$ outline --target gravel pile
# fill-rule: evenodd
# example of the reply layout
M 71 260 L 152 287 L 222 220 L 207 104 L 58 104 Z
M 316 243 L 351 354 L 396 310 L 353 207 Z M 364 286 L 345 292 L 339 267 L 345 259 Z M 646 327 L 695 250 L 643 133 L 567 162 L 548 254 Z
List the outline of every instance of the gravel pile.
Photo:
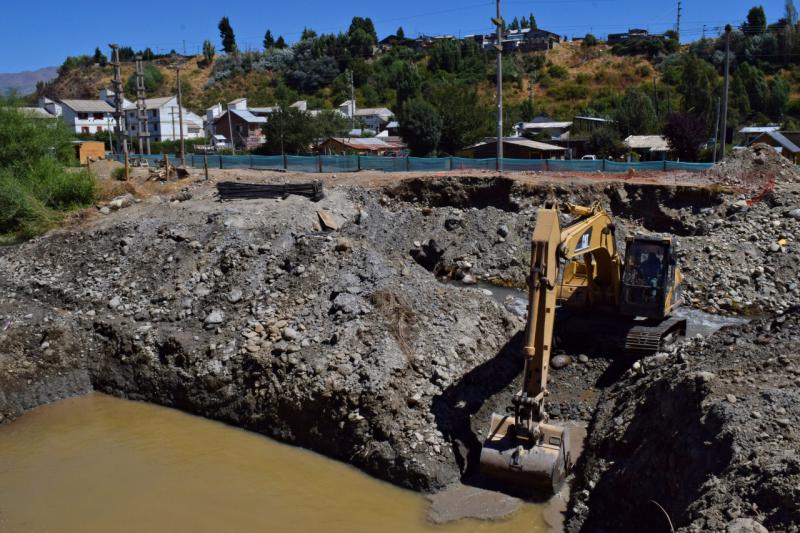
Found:
M 709 170 L 703 173 L 704 177 L 723 185 L 754 191 L 764 187 L 771 182 L 778 183 L 800 183 L 800 171 L 789 160 L 777 153 L 773 147 L 759 143 L 746 149 L 733 151 L 725 160 L 717 164 Z
M 720 206 L 703 210 L 695 217 L 696 236 L 679 237 L 681 267 L 686 279 L 685 294 L 690 305 L 713 313 L 759 315 L 785 310 L 800 303 L 800 192 L 797 183 L 778 186 L 761 200 L 750 205 L 741 198 L 729 197 Z

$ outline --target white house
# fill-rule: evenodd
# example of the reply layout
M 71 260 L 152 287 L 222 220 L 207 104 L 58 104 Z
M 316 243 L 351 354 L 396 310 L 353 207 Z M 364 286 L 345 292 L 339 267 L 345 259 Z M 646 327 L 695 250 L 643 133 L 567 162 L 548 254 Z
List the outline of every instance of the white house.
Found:
M 102 100 L 89 100 L 65 99 L 60 101 L 61 115 L 64 121 L 70 129 L 79 134 L 90 134 L 101 133 L 113 129 L 114 119 L 113 115 L 114 109 L 106 102 Z
M 180 139 L 180 114 L 176 95 L 157 98 L 145 99 L 145 107 L 147 115 L 147 124 L 151 141 L 168 141 Z M 204 137 L 203 119 L 196 114 L 183 107 L 183 135 L 185 139 Z M 131 103 L 131 106 L 125 108 L 126 122 L 129 138 L 134 139 L 138 137 L 138 112 L 135 104 Z
M 357 120 L 363 123 L 366 128 L 376 132 L 384 130 L 388 124 L 395 120 L 395 114 L 388 108 L 367 108 L 359 109 L 354 101 L 348 100 L 338 105 L 338 110 L 347 118 L 353 118 L 354 114 Z
M 46 97 L 40 97 L 37 103 L 37 107 L 41 109 L 54 116 L 61 117 L 63 111 L 61 105 L 57 102 Z

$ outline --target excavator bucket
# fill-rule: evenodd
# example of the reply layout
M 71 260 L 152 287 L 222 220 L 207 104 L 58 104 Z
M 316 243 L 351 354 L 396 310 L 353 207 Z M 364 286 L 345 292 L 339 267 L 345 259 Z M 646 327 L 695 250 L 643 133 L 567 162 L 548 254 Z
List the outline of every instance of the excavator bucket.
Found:
M 571 466 L 569 439 L 569 432 L 563 427 L 542 423 L 537 425 L 539 435 L 537 439 L 519 437 L 515 429 L 513 416 L 493 414 L 489 433 L 481 450 L 480 463 L 481 473 L 490 479 L 514 486 L 524 491 L 530 490 L 551 493 L 557 492 L 563 483 Z

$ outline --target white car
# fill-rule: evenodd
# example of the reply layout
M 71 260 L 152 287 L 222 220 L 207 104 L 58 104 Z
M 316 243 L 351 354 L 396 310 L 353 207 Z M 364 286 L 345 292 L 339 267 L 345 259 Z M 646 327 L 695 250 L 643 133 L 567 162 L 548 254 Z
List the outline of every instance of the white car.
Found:
M 586 155 L 582 156 L 581 160 L 593 160 L 591 161 L 597 160 L 597 157 L 594 155 Z

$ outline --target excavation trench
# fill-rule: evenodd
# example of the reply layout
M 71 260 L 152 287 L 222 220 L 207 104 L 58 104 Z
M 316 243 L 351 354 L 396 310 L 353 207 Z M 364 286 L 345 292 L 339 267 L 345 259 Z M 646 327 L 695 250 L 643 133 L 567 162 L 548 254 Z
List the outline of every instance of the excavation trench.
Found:
M 467 275 L 524 286 L 530 237 L 537 205 L 552 197 L 585 205 L 598 201 L 613 211 L 625 231 L 675 231 L 685 243 L 689 302 L 695 308 L 729 309 L 701 293 L 708 268 L 694 260 L 705 245 L 696 236 L 719 231 L 718 219 L 730 215 L 727 197 L 702 191 L 610 185 L 533 187 L 506 180 L 442 179 L 405 182 L 383 190 L 333 186 L 313 207 L 306 198 L 219 203 L 208 193 L 179 204 L 144 202 L 77 230 L 55 233 L 0 255 L 0 286 L 6 296 L 0 303 L 0 414 L 5 422 L 40 404 L 94 390 L 168 406 L 298 445 L 350 464 L 375 477 L 421 492 L 435 492 L 460 481 L 473 484 L 475 450 L 486 430 L 491 412 L 503 410 L 519 385 L 521 317 L 486 290 L 442 284 L 430 272 L 447 275 L 462 284 Z M 598 400 L 629 371 L 613 366 L 613 348 L 596 341 L 591 349 L 564 350 L 573 362 L 554 372 L 549 410 L 556 420 L 592 423 Z M 320 232 L 318 210 L 324 210 L 341 224 L 337 232 Z M 703 261 L 732 262 L 715 250 L 704 252 Z M 595 459 L 603 450 L 596 442 L 587 450 Z M 655 204 L 662 206 L 663 216 L 648 216 Z M 581 473 L 580 490 L 589 485 Z

